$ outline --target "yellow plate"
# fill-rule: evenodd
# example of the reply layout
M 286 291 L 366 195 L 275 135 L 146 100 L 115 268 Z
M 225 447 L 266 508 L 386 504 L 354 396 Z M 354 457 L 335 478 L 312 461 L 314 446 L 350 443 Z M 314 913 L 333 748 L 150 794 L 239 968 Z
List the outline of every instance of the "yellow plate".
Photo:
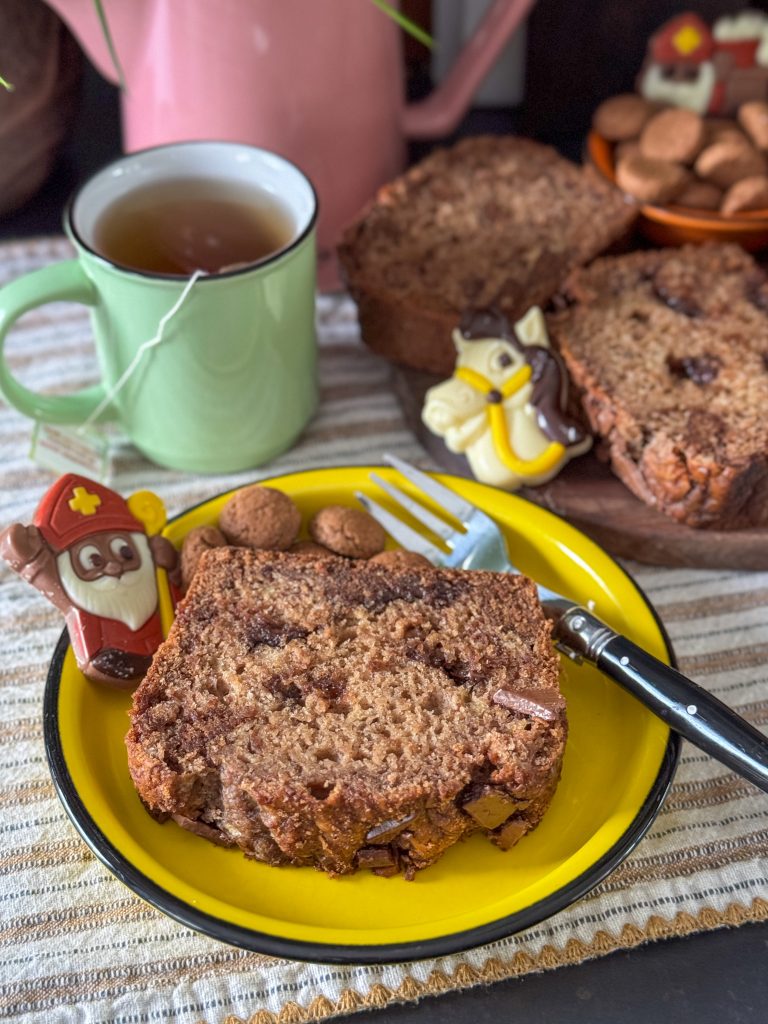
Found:
M 45 696 L 46 745 L 53 778 L 70 817 L 95 854 L 135 892 L 179 921 L 221 940 L 274 955 L 325 962 L 384 962 L 443 954 L 488 942 L 528 927 L 573 902 L 600 881 L 626 856 L 653 821 L 673 775 L 679 744 L 673 733 L 634 699 L 594 670 L 563 659 L 562 674 L 570 725 L 562 779 L 551 807 L 538 829 L 505 854 L 478 835 L 457 846 L 412 882 L 364 873 L 333 880 L 310 868 L 277 868 L 246 860 L 239 851 L 222 849 L 170 823 L 159 825 L 143 810 L 129 778 L 123 744 L 130 696 L 89 682 L 79 673 L 64 633 L 53 658 Z M 440 475 L 449 486 L 490 513 L 502 527 L 519 567 L 541 582 L 584 603 L 593 600 L 597 615 L 667 662 L 672 654 L 651 606 L 625 572 L 593 542 L 554 515 L 522 499 L 470 481 Z M 355 505 L 354 490 L 368 491 L 386 504 L 387 500 L 368 479 L 370 467 L 301 472 L 268 481 L 295 499 L 306 520 L 329 502 Z M 186 512 L 168 524 L 164 533 L 178 545 L 189 528 L 215 521 L 229 495 L 223 495 Z

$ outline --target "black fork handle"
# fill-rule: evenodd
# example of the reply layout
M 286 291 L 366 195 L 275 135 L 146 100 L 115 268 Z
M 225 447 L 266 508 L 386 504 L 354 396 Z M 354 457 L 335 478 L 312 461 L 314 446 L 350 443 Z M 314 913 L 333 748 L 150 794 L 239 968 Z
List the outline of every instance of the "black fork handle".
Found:
M 554 638 L 565 651 L 586 660 L 627 690 L 683 737 L 764 791 L 768 793 L 768 738 L 726 705 L 700 686 L 646 652 L 626 637 L 613 631 L 589 611 L 566 601 L 544 601 L 544 607 L 554 622 Z

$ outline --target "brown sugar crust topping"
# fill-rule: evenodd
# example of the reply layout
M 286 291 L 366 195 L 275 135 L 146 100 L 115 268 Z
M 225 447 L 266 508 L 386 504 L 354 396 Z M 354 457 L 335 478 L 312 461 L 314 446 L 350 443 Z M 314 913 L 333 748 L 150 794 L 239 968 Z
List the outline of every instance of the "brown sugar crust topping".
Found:
M 202 554 L 211 548 L 227 545 L 227 541 L 223 534 L 215 526 L 202 526 L 190 530 L 183 539 L 180 563 L 181 562 L 182 584 L 184 591 L 188 588 Z
M 219 527 L 231 544 L 270 550 L 284 550 L 290 547 L 296 539 L 301 525 L 301 515 L 295 503 L 285 494 L 275 489 L 259 485 L 252 485 L 238 491 L 224 506 L 219 517 Z
M 325 507 L 313 516 L 309 524 L 309 532 L 314 541 L 337 554 L 353 558 L 368 558 L 382 551 L 386 541 L 386 533 L 376 520 L 364 511 L 342 505 L 331 505 Z
M 559 664 L 533 583 L 521 576 L 433 569 L 400 569 L 349 559 L 303 557 L 228 547 L 206 552 L 166 640 L 134 697 L 127 745 L 130 773 L 143 802 L 156 815 L 172 814 L 213 841 L 233 842 L 248 856 L 273 864 L 313 865 L 334 875 L 364 867 L 385 875 L 425 868 L 461 838 L 479 830 L 503 847 L 538 824 L 557 786 L 567 733 L 563 706 L 552 721 L 513 712 L 491 699 L 499 689 L 547 692 L 557 704 Z
M 548 327 L 563 356 L 593 430 L 602 437 L 614 471 L 637 497 L 687 526 L 729 529 L 768 524 L 768 377 L 764 360 L 768 330 L 768 286 L 764 273 L 739 246 L 708 244 L 601 259 L 572 277 L 567 292 L 572 305 L 549 318 Z

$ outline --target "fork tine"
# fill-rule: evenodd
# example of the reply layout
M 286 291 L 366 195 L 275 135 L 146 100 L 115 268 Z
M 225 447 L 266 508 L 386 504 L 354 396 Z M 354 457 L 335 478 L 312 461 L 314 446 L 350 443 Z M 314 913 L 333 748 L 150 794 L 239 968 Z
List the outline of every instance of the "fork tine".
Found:
M 444 564 L 446 557 L 444 552 L 368 496 L 360 492 L 356 492 L 355 496 L 372 517 L 377 520 L 387 533 L 405 549 L 419 553 L 438 566 Z
M 471 516 L 478 511 L 474 506 L 460 498 L 456 493 L 438 482 L 434 479 L 398 457 L 388 453 L 383 456 L 387 462 L 413 484 L 433 499 L 436 503 L 461 522 L 466 525 Z
M 458 533 L 455 528 L 436 516 L 420 503 L 412 498 L 396 486 L 383 479 L 375 473 L 371 473 L 370 478 L 398 504 L 437 536 L 441 537 L 451 547 L 452 538 Z

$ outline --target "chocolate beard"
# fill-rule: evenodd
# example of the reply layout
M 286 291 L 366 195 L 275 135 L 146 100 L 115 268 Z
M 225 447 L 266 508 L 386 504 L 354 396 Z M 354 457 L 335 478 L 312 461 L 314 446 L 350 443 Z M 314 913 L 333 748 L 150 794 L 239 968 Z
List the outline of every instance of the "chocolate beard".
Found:
M 157 592 L 154 564 L 146 535 L 134 531 L 131 536 L 140 556 L 139 568 L 125 572 L 121 577 L 103 576 L 91 581 L 82 580 L 74 571 L 69 552 L 65 551 L 57 555 L 57 566 L 62 587 L 74 606 L 99 617 L 119 621 L 135 632 L 150 618 L 157 606 Z

